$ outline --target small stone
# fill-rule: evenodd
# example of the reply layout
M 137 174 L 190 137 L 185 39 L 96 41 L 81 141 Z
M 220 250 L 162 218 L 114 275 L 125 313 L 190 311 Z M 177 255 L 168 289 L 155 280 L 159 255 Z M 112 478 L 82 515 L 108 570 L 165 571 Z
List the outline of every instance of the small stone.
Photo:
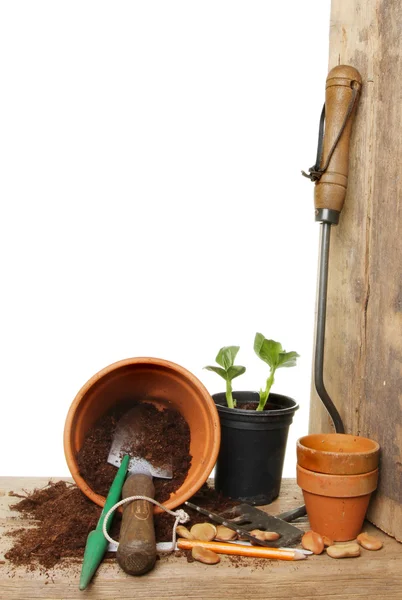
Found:
M 324 543 L 323 539 L 321 535 L 315 532 L 310 530 L 303 535 L 301 542 L 303 548 L 312 552 L 318 555 L 322 553 L 324 549 Z
M 201 562 L 205 564 L 216 564 L 220 562 L 220 558 L 219 555 L 212 551 L 201 547 L 202 546 L 194 546 L 192 549 L 192 557 L 197 561 Z
M 368 550 L 375 551 L 379 550 L 383 547 L 383 543 L 376 537 L 368 534 L 365 532 L 363 532 L 357 536 L 357 542 L 364 548 Z
M 256 529 L 251 531 L 250 530 L 250 534 L 257 538 L 258 540 L 263 541 L 274 541 L 280 538 L 282 536 L 276 532 L 263 531 L 263 530 Z M 256 545 L 255 541 L 251 541 L 252 544 Z
M 343 544 L 338 544 L 330 546 L 326 549 L 327 554 L 331 557 L 336 559 L 341 558 L 355 557 L 360 556 L 360 549 L 359 545 L 355 542 L 350 542 Z
M 179 537 L 191 540 L 193 540 L 195 539 L 193 535 L 191 533 L 185 526 L 181 525 L 178 525 L 176 529 L 177 534 Z
M 214 540 L 217 531 L 215 526 L 209 523 L 199 523 L 192 526 L 190 532 L 192 534 L 194 539 L 202 541 L 210 541 Z
M 236 532 L 227 527 L 226 527 L 222 525 L 218 525 L 216 529 L 216 534 L 215 539 L 221 541 L 230 541 L 235 540 L 237 536 Z

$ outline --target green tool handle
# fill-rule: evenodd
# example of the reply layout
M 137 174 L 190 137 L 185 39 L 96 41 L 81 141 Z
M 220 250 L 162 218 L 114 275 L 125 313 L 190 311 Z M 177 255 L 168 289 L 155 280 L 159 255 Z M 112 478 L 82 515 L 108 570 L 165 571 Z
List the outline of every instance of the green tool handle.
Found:
M 126 477 L 130 457 L 127 454 L 123 459 L 111 486 L 98 522 L 96 529 L 102 531 L 104 519 L 107 513 L 121 498 L 122 490 Z M 106 529 L 109 533 L 113 519 L 112 514 L 108 521 Z
M 126 477 L 130 456 L 125 456 L 122 461 L 110 489 L 103 509 L 97 524 L 96 529 L 90 532 L 87 539 L 81 573 L 79 588 L 81 590 L 86 589 L 97 569 L 107 549 L 108 543 L 102 532 L 103 522 L 108 511 L 120 500 L 123 486 Z M 108 520 L 106 529 L 109 532 L 113 519 L 112 514 Z

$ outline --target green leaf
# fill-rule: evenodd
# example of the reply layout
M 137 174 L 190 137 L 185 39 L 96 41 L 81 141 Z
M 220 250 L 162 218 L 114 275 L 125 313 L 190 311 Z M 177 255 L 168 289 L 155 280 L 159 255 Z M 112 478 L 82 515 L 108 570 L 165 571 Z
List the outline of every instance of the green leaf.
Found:
M 239 350 L 239 346 L 227 346 L 220 349 L 216 358 L 216 362 L 223 367 L 226 371 L 234 365 L 234 361 Z
M 226 380 L 227 380 L 227 375 L 226 371 L 222 368 L 221 367 L 209 366 L 205 366 L 207 367 L 203 367 L 207 370 L 212 371 L 216 373 Z
M 297 359 L 300 355 L 296 352 L 295 351 L 289 352 L 284 352 L 284 351 L 280 353 L 277 368 L 286 367 L 291 367 L 296 366 Z
M 257 355 L 273 369 L 276 369 L 280 361 L 280 354 L 283 353 L 282 345 L 280 343 L 273 340 L 266 339 L 261 333 L 257 333 L 255 337 L 254 344 L 254 349 Z
M 230 381 L 239 376 L 243 374 L 246 370 L 247 369 L 243 366 L 238 365 L 234 365 L 229 368 L 227 372 L 227 376 Z

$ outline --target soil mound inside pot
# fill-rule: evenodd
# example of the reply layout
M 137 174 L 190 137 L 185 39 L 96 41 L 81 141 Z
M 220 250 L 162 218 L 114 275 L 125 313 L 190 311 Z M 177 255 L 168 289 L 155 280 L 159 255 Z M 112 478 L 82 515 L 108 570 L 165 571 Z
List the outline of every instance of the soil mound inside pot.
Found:
M 190 445 L 190 430 L 188 424 L 180 413 L 171 407 L 160 410 L 152 403 L 141 403 L 142 410 L 141 423 L 142 436 L 140 440 L 134 441 L 130 448 L 125 449 L 132 456 L 143 457 L 156 465 L 165 463 L 167 455 L 172 458 L 173 478 L 168 480 L 154 478 L 155 492 L 155 499 L 163 503 L 182 485 L 185 480 L 191 464 Z M 118 404 L 108 413 L 96 422 L 94 426 L 88 431 L 81 448 L 77 455 L 77 461 L 81 475 L 94 491 L 101 495 L 106 496 L 114 479 L 117 469 L 112 465 L 108 464 L 107 460 L 117 423 L 123 414 L 138 404 L 132 401 L 126 401 Z
M 258 404 L 258 402 L 250 401 L 252 402 L 238 403 L 238 405 L 236 408 L 243 410 L 256 411 Z M 275 404 L 271 403 L 267 403 L 264 408 L 263 410 L 266 411 L 277 410 L 283 408 L 282 406 Z

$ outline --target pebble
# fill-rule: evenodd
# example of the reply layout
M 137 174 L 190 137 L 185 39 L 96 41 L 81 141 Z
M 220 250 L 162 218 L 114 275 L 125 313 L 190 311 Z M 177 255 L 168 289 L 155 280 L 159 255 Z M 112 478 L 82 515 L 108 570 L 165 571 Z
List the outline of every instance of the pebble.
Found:
M 216 534 L 215 539 L 221 541 L 231 541 L 235 539 L 236 539 L 237 535 L 235 531 L 234 531 L 229 528 L 222 525 L 218 525 L 216 529 Z
M 383 547 L 383 543 L 377 538 L 374 536 L 370 535 L 365 532 L 363 532 L 357 536 L 357 542 L 364 548 L 368 550 L 375 551 L 380 549 Z
M 321 535 L 313 531 L 307 531 L 303 536 L 301 542 L 303 549 L 309 550 L 318 555 L 322 553 L 324 549 L 324 543 L 323 539 Z
M 179 525 L 176 529 L 177 534 L 179 537 L 191 540 L 193 540 L 195 539 L 193 535 L 191 533 L 185 526 L 181 525 Z
M 205 564 L 216 564 L 220 562 L 220 558 L 219 555 L 212 551 L 198 546 L 192 547 L 192 557 L 196 560 Z
M 210 523 L 199 523 L 192 526 L 190 532 L 194 539 L 202 541 L 211 541 L 215 538 L 217 531 L 216 527 Z
M 282 536 L 276 532 L 272 532 L 257 529 L 250 531 L 251 532 L 249 533 L 258 539 L 264 541 L 274 541 L 280 538 Z
M 281 537 L 278 533 L 274 532 L 270 532 L 256 529 L 249 532 L 252 535 L 258 540 L 263 541 L 274 541 L 280 538 Z M 252 540 L 248 540 L 246 541 L 250 541 L 252 545 L 258 545 L 257 541 Z
M 330 546 L 326 549 L 327 554 L 331 557 L 336 559 L 341 558 L 355 557 L 360 556 L 360 549 L 359 545 L 355 542 L 349 542 L 342 544 L 338 544 Z

